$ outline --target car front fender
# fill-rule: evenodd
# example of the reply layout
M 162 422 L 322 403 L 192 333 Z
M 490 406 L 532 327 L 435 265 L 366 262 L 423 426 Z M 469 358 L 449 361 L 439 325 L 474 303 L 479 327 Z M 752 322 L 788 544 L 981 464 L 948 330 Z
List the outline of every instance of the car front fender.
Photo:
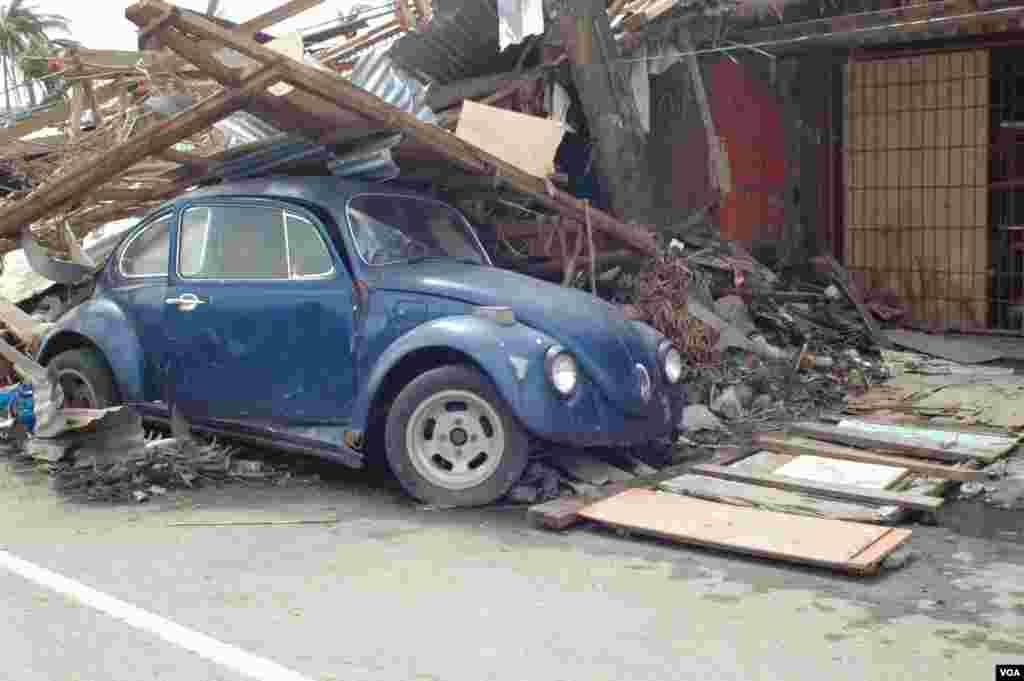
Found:
M 543 367 L 543 354 L 556 340 L 521 323 L 504 324 L 473 315 L 459 315 L 436 319 L 418 326 L 397 339 L 376 359 L 356 400 L 352 416 L 352 427 L 363 432 L 367 428 L 371 407 L 388 374 L 414 353 L 430 350 L 457 352 L 471 359 L 492 381 L 500 394 L 520 420 L 529 427 L 531 410 L 539 408 L 541 390 L 547 393 Z
M 55 327 L 44 336 L 38 356 L 40 363 L 45 365 L 53 356 L 70 348 L 67 344 L 70 336 L 83 337 L 101 352 L 112 370 L 117 387 L 123 400 L 129 402 L 144 400 L 144 363 L 141 345 L 132 325 L 119 307 L 110 300 L 92 299 L 72 310 L 59 321 Z M 73 346 L 81 345 L 76 342 Z

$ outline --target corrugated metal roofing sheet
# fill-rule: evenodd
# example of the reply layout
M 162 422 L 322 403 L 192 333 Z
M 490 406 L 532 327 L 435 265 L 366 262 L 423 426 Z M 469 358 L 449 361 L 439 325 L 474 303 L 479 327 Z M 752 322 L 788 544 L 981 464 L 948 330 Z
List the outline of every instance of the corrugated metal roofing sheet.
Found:
M 437 17 L 425 30 L 409 33 L 397 41 L 390 51 L 391 58 L 401 67 L 411 73 L 423 76 L 427 80 L 443 84 L 491 72 L 490 64 L 499 52 L 497 0 L 466 0 L 463 6 L 449 17 Z

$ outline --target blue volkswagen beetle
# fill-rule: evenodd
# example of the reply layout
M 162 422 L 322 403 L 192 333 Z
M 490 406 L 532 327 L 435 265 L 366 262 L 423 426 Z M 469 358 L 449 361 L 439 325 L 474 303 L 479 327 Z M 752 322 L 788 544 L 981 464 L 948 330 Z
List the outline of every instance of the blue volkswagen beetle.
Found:
M 651 327 L 624 319 L 618 308 L 590 295 L 494 267 L 471 226 L 459 212 L 445 203 L 388 185 L 365 185 L 327 177 L 270 177 L 194 191 L 152 212 L 118 244 L 98 276 L 92 298 L 65 315 L 43 340 L 38 359 L 55 368 L 73 405 L 98 407 L 131 402 L 152 418 L 166 418 L 174 408 L 196 429 L 226 433 L 359 466 L 381 451 L 403 487 L 415 498 L 439 505 L 480 505 L 501 497 L 521 477 L 530 455 L 553 446 L 632 446 L 671 436 L 682 410 L 680 351 Z

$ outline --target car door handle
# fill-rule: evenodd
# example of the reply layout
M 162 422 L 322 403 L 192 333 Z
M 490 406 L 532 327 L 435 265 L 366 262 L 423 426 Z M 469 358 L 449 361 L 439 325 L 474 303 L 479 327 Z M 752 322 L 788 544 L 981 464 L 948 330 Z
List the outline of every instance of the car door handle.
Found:
M 178 310 L 186 312 L 194 310 L 197 306 L 208 302 L 191 293 L 185 293 L 176 298 L 167 298 L 164 302 L 168 305 L 173 305 L 177 306 Z

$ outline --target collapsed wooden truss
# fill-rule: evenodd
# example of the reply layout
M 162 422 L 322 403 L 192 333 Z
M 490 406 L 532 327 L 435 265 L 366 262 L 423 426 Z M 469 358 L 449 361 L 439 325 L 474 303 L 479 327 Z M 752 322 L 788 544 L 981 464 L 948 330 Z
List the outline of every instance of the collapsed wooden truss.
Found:
M 545 208 L 561 215 L 568 227 L 581 230 L 589 217 L 594 229 L 642 253 L 654 253 L 654 236 L 644 227 L 625 224 L 585 204 L 547 182 L 493 156 L 438 127 L 422 121 L 324 69 L 304 64 L 254 40 L 251 24 L 231 28 L 159 0 L 143 0 L 127 8 L 126 17 L 139 26 L 143 36 L 171 52 L 155 52 L 176 78 L 185 72 L 214 81 L 221 89 L 190 108 L 71 166 L 59 176 L 46 180 L 27 196 L 0 207 L 0 238 L 15 239 L 27 225 L 32 227 L 40 240 L 59 247 L 47 229 L 38 229 L 47 220 L 72 218 L 79 235 L 96 225 L 143 210 L 186 190 L 232 152 L 222 152 L 208 156 L 172 150 L 173 145 L 203 132 L 219 120 L 243 108 L 280 129 L 298 133 L 310 141 L 335 148 L 358 143 L 385 133 L 404 133 L 404 141 L 393 151 L 397 157 L 449 166 L 454 174 L 481 176 L 530 197 Z M 242 67 L 227 65 L 217 54 L 226 47 L 244 56 Z M 91 93 L 100 116 L 106 111 L 101 102 L 112 92 Z M 172 167 L 151 166 L 149 175 L 139 171 L 147 161 L 162 160 Z

